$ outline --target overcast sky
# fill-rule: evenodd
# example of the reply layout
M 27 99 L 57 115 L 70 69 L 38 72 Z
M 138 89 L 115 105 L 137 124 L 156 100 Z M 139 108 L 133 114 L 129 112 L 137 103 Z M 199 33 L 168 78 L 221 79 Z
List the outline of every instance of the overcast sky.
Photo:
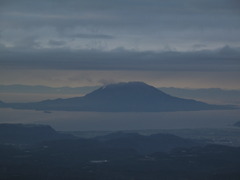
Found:
M 80 86 L 122 81 L 144 81 L 153 85 L 160 86 L 187 87 L 218 87 L 232 89 L 240 89 L 240 0 L 170 0 L 166 1 L 154 0 L 43 0 L 0 0 L 0 84 L 36 84 L 54 86 Z

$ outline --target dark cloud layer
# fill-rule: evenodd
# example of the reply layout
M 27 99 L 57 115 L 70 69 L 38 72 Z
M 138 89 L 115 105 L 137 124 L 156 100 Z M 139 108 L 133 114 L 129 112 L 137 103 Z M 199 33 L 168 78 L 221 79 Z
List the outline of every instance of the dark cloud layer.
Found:
M 210 50 L 189 52 L 176 52 L 172 51 L 162 52 L 145 51 L 145 52 L 130 51 L 122 49 L 116 49 L 108 52 L 93 50 L 87 50 L 73 51 L 64 49 L 46 50 L 27 52 L 22 52 L 2 51 L 0 55 L 0 67 L 6 69 L 6 68 L 15 69 L 21 68 L 32 69 L 57 69 L 66 70 L 64 69 L 73 70 L 142 70 L 181 71 L 240 71 L 240 49 L 236 49 L 226 46 L 220 49 L 209 51 Z
M 84 34 L 78 33 L 80 34 L 76 34 L 70 35 L 70 37 L 79 38 L 94 39 L 113 39 L 114 37 L 109 35 L 101 34 Z
M 240 3 L 236 0 L 185 0 L 181 1 L 173 0 L 166 1 L 152 0 L 118 0 L 114 1 L 104 0 L 100 1 L 96 0 L 83 1 L 75 0 L 54 0 L 50 1 L 46 0 L 39 1 L 31 0 L 11 0 L 9 1 L 1 1 L 0 17 L 1 37 L 0 42 L 7 47 L 19 47 L 19 41 L 26 42 L 29 36 L 39 43 L 39 48 L 55 48 L 55 44 L 50 44 L 46 45 L 46 40 L 59 41 L 65 41 L 68 48 L 95 48 L 94 43 L 85 41 L 95 39 L 104 41 L 106 50 L 113 49 L 122 46 L 127 49 L 136 48 L 143 50 L 151 50 L 162 49 L 166 46 L 173 48 L 189 50 L 196 44 L 203 44 L 209 48 L 218 48 L 226 44 L 236 47 L 240 46 L 240 38 L 239 34 L 240 30 Z M 196 47 L 200 50 L 202 48 Z

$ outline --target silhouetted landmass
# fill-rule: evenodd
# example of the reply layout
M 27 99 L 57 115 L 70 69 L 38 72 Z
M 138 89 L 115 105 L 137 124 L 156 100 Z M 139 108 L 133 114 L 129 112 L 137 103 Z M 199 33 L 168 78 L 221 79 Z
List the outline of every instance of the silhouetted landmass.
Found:
M 171 95 L 184 98 L 197 99 L 201 99 L 213 101 L 217 102 L 228 103 L 239 104 L 240 102 L 240 90 L 232 90 L 217 88 L 205 88 L 195 89 L 185 88 L 163 87 L 159 88 L 159 89 Z
M 191 179 L 198 180 L 235 180 L 240 178 L 240 147 L 231 147 L 219 145 L 205 145 L 172 135 L 166 134 L 157 134 L 149 136 L 144 136 L 134 133 L 125 133 L 120 132 L 94 138 L 86 139 L 81 138 L 77 139 L 68 139 L 64 138 L 40 142 L 36 139 L 36 145 L 23 147 L 10 143 L 0 143 L 0 179 L 14 180 L 18 179 L 31 180 L 29 179 L 44 180 L 74 180 L 78 179 L 91 180 L 106 180 L 110 179 L 123 180 L 129 180 L 133 179 L 144 180 L 157 180 L 161 179 L 174 180 Z M 4 137 L 7 138 L 7 131 L 11 130 L 8 135 L 12 141 L 12 130 L 25 127 L 36 130 L 36 127 L 42 127 L 37 130 L 39 134 L 54 134 L 58 133 L 51 128 L 46 126 L 20 125 L 5 124 L 1 129 L 5 130 Z M 18 131 L 18 135 L 27 139 L 26 143 L 29 139 L 23 136 L 24 131 Z M 167 146 L 172 143 L 176 144 L 173 146 Z M 167 147 L 167 152 L 164 146 Z M 144 151 L 141 150 L 144 146 Z
M 9 144 L 15 144 L 19 145 L 24 144 L 38 143 L 44 141 L 54 140 L 61 139 L 71 139 L 76 138 L 72 135 L 68 134 L 64 134 L 57 132 L 51 127 L 47 125 L 26 124 L 0 124 L 0 144 L 8 143 Z
M 131 130 L 125 130 L 119 131 L 125 133 L 123 134 L 133 133 L 137 133 L 141 135 L 148 136 L 155 134 L 169 134 L 184 138 L 198 140 L 198 142 L 209 143 L 214 144 L 218 144 L 237 147 L 240 146 L 240 128 L 236 128 L 229 126 L 231 127 L 221 128 L 196 128 L 188 129 L 190 128 L 184 129 L 185 128 L 177 129 L 153 129 Z M 107 137 L 106 135 L 112 133 L 114 133 L 114 131 L 68 131 L 68 133 L 78 137 L 81 138 L 89 138 L 102 137 L 100 136 Z
M 50 141 L 50 144 L 55 143 L 60 143 L 65 142 L 68 146 L 74 144 L 74 146 L 80 143 L 79 147 L 80 146 L 84 146 L 89 149 L 95 149 L 97 146 L 110 148 L 133 149 L 138 152 L 143 154 L 161 151 L 166 152 L 171 150 L 177 147 L 189 147 L 199 145 L 201 144 L 196 141 L 190 140 L 173 135 L 169 134 L 155 134 L 148 136 L 141 135 L 137 133 L 129 133 L 117 132 L 94 138 L 87 139 L 83 138 L 78 138 L 72 135 L 60 133 L 56 131 L 51 127 L 47 125 L 23 124 L 0 124 L 0 144 L 10 144 L 14 145 L 31 144 L 35 144 Z M 84 145 L 80 144 L 82 143 L 87 143 Z M 93 144 L 95 148 L 92 148 Z M 55 141 L 60 140 L 62 141 Z M 90 145 L 90 147 L 87 146 Z
M 64 99 L 47 100 L 39 102 L 31 103 L 1 103 L 0 107 L 7 107 L 17 109 L 25 109 L 44 110 L 51 111 L 49 110 L 64 111 L 86 111 L 109 112 L 149 112 L 184 111 L 211 110 L 222 109 L 235 109 L 235 106 L 227 105 L 212 105 L 205 103 L 189 99 L 185 99 L 171 96 L 161 91 L 154 87 L 141 82 L 130 82 L 128 83 L 121 83 L 108 85 L 100 88 L 88 94 L 83 97 L 79 97 Z
M 130 133 L 116 132 L 118 133 L 107 134 L 109 135 L 101 136 L 96 138 L 105 144 L 109 147 L 126 148 L 133 149 L 142 154 L 147 154 L 155 152 L 169 152 L 169 151 L 178 147 L 188 147 L 197 146 L 201 145 L 201 143 L 196 141 L 191 140 L 178 137 L 178 136 L 167 134 L 155 134 L 148 136 L 144 136 L 137 133 Z
M 200 99 L 204 101 L 217 102 L 235 104 L 239 104 L 240 102 L 240 90 L 236 89 L 231 89 L 233 90 L 228 89 L 214 88 L 201 88 L 195 89 L 191 88 L 186 88 L 164 87 L 160 87 L 158 89 L 164 92 L 173 96 L 190 99 Z M 29 94 L 27 93 L 36 94 L 52 94 L 59 95 L 63 94 L 64 95 L 69 94 L 67 95 L 75 94 L 84 95 L 89 93 L 101 87 L 99 86 L 93 86 L 71 87 L 54 87 L 42 86 L 38 85 L 36 86 L 24 85 L 16 84 L 14 85 L 0 85 L 0 92 L 5 93 L 14 93 L 16 94 L 21 93 Z

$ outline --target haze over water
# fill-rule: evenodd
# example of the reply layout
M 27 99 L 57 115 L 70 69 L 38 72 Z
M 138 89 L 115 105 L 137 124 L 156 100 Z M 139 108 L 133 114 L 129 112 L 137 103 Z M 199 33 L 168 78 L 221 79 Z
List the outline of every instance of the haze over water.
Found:
M 187 128 L 226 128 L 232 127 L 235 122 L 239 121 L 240 117 L 240 110 L 223 110 L 201 111 L 177 112 L 168 112 L 144 113 L 146 112 L 138 113 L 133 112 L 129 113 L 119 113 L 97 112 L 72 112 L 54 111 L 50 113 L 45 113 L 41 111 L 23 110 L 0 109 L 0 123 L 28 123 L 47 124 L 58 130 L 69 131 L 75 131 L 82 130 L 80 131 L 97 130 L 129 130 L 152 129 L 164 129 Z

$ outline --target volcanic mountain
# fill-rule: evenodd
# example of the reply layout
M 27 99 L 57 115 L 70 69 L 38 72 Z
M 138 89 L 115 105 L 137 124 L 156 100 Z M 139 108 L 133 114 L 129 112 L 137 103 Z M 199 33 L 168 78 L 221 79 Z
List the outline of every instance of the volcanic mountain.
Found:
M 153 112 L 176 111 L 189 111 L 204 110 L 227 109 L 233 109 L 235 106 L 223 105 L 212 105 L 205 103 L 189 99 L 185 99 L 171 96 L 163 92 L 152 86 L 146 84 L 142 82 L 129 82 L 127 83 L 120 83 L 107 85 L 100 88 L 88 94 L 83 97 L 77 97 L 65 99 L 45 100 L 45 101 L 30 103 L 5 103 L 1 102 L 0 107 L 8 107 L 16 109 L 31 109 L 49 111 L 53 110 L 68 111 L 85 111 L 108 112 Z

